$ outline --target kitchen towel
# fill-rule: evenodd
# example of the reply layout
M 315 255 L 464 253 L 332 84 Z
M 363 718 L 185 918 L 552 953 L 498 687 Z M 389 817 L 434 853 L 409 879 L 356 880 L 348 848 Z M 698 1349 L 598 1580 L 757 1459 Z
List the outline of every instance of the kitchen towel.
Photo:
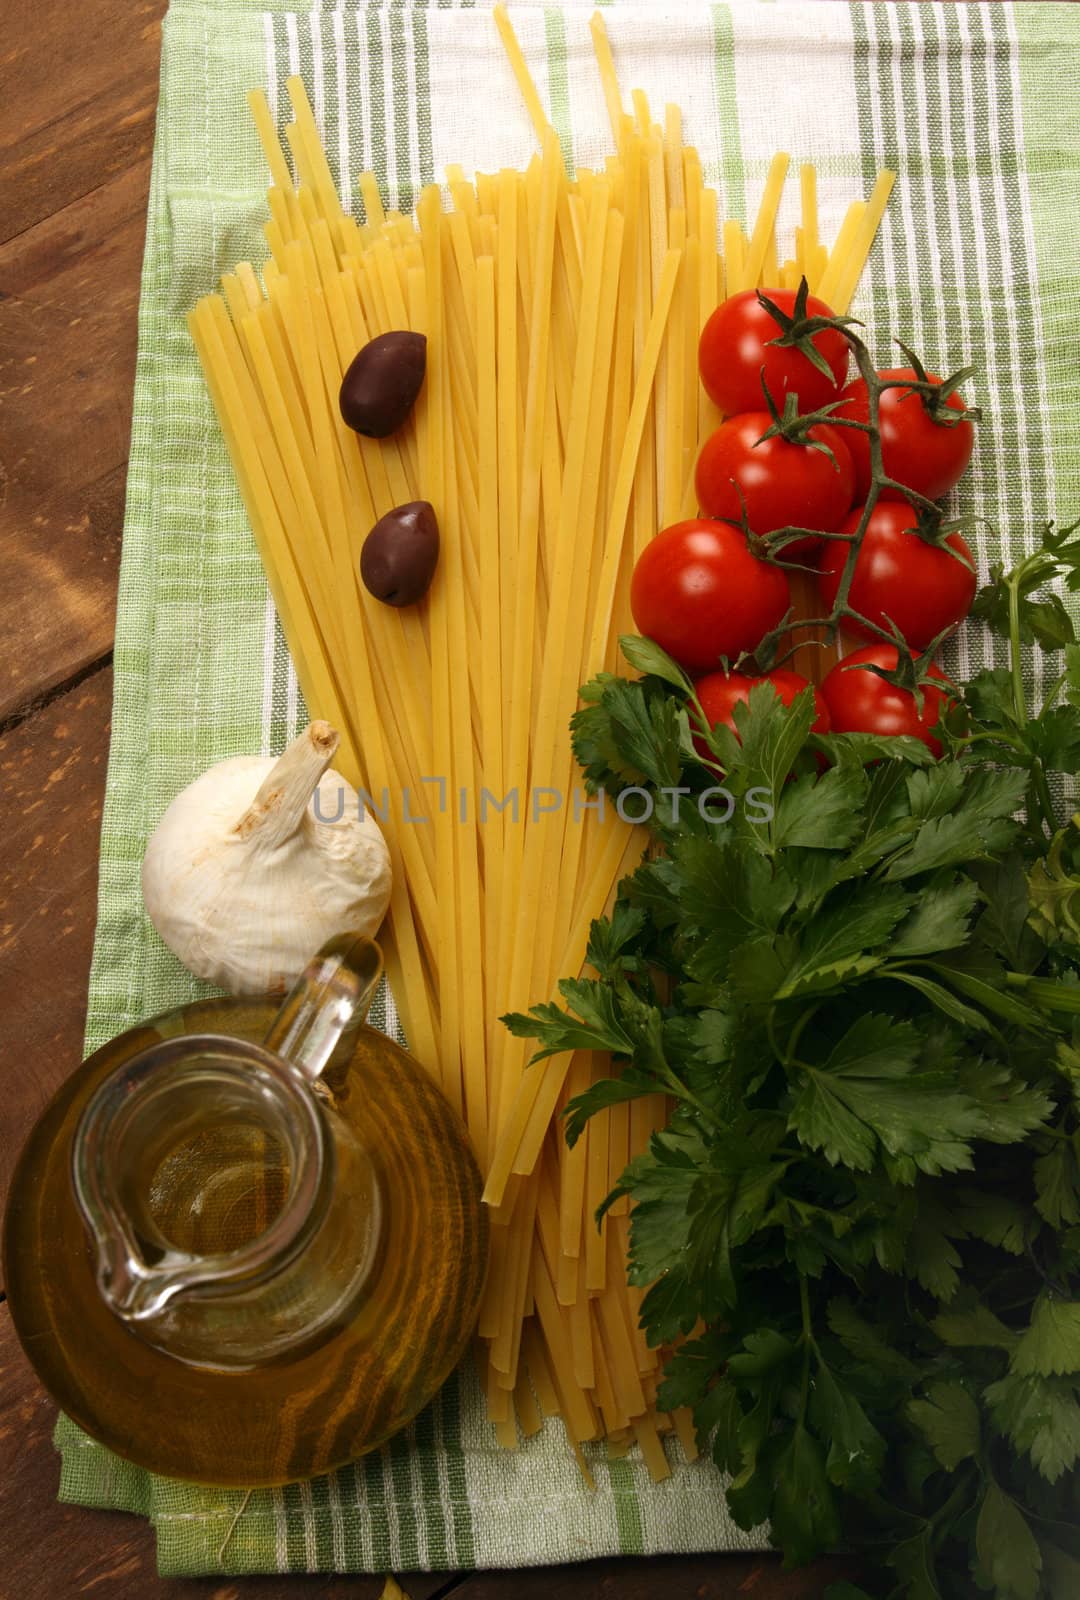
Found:
M 153 934 L 142 907 L 138 873 L 146 841 L 172 796 L 214 761 L 239 752 L 278 753 L 306 716 L 184 320 L 188 308 L 240 259 L 262 260 L 267 176 L 244 96 L 262 85 L 281 126 L 287 118 L 286 77 L 302 73 L 346 204 L 356 206 L 356 172 L 374 167 L 390 203 L 405 211 L 448 161 L 481 171 L 526 164 L 536 145 L 486 4 L 347 4 L 315 10 L 296 2 L 175 0 L 164 23 L 161 85 L 140 309 L 140 338 L 115 656 L 115 715 L 101 847 L 100 908 L 88 1013 L 88 1050 L 148 1016 L 205 993 Z M 656 108 L 677 100 L 725 216 L 753 219 L 771 156 L 779 149 L 818 164 L 822 238 L 832 240 L 848 202 L 867 193 L 880 166 L 896 168 L 899 180 L 853 310 L 867 321 L 875 356 L 890 365 L 889 333 L 901 333 L 939 372 L 978 367 L 964 394 L 986 414 L 960 507 L 979 513 L 982 568 L 1001 549 L 1017 554 L 1047 518 L 1080 515 L 1080 432 L 1075 425 L 1074 378 L 1080 367 L 1080 273 L 1075 234 L 1080 195 L 1080 13 L 1069 5 L 619 4 L 604 9 L 623 91 L 640 85 Z M 516 1566 L 617 1554 L 761 1548 L 727 1516 L 720 1474 L 707 1462 L 687 1466 L 672 1443 L 673 1478 L 654 1485 L 636 1451 L 620 1461 L 589 1448 L 597 1491 L 586 1490 L 555 1421 L 513 1455 L 497 1447 L 468 1367 L 390 1448 L 320 1481 L 246 1495 L 161 1480 L 112 1456 L 62 1417 L 57 1430 L 63 1500 L 138 1513 L 153 1520 L 163 1574 Z M 511 17 L 569 159 L 597 167 L 610 145 L 584 5 L 517 4 Z M 952 663 L 966 674 L 991 660 L 989 639 L 963 640 Z M 791 183 L 778 219 L 782 255 L 796 222 L 797 184 Z M 394 1032 L 397 1020 L 384 989 L 374 1020 Z

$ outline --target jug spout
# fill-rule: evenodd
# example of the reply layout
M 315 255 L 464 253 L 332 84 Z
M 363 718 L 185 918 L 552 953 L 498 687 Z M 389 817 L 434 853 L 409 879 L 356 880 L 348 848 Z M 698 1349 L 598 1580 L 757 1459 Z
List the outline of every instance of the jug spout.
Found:
M 167 1265 L 150 1266 L 138 1258 L 137 1250 L 130 1241 L 97 1238 L 98 1254 L 98 1283 L 100 1291 L 113 1312 L 125 1321 L 137 1323 L 158 1315 L 185 1286 L 198 1265 L 195 1260 L 176 1259 Z

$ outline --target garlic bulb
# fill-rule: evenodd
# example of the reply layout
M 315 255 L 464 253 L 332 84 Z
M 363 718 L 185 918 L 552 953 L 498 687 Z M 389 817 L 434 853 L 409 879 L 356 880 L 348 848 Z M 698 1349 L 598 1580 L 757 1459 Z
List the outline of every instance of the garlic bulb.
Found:
M 286 990 L 326 940 L 347 930 L 374 935 L 388 907 L 391 884 L 390 854 L 376 821 L 360 807 L 359 795 L 330 765 L 340 737 L 326 722 L 315 721 L 277 758 L 235 756 L 212 767 L 173 800 L 150 840 L 142 867 L 142 895 L 151 921 L 166 944 L 195 975 L 237 994 Z

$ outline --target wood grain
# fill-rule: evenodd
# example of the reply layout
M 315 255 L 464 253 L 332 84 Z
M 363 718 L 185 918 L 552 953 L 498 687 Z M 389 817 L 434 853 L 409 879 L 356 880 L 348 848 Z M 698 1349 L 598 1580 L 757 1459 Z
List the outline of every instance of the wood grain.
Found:
M 5 195 L 0 214 L 0 242 L 8 240 L 124 172 L 148 154 L 152 140 L 158 81 L 160 23 L 166 0 L 93 0 L 76 7 L 61 0 L 6 0 L 0 64 L 0 101 L 6 112 L 0 139 L 0 191 Z
M 6 1196 L 11 1167 L 28 1130 L 57 1086 L 80 1060 L 96 905 L 98 840 L 105 779 L 112 686 L 112 670 L 105 667 L 0 738 L 0 1054 L 5 1070 L 0 1106 L 0 1201 Z
M 112 643 L 136 345 L 136 314 L 150 164 L 145 160 L 0 248 L 0 570 L 4 572 L 3 651 L 0 660 L 0 723 L 107 654 Z
M 601 1560 L 578 1565 L 473 1574 L 453 1590 L 454 1600 L 524 1600 L 646 1600 L 774 1600 L 818 1600 L 827 1585 L 837 1579 L 854 1575 L 852 1565 L 839 1560 L 816 1562 L 813 1567 L 794 1572 L 783 1572 L 778 1556 L 732 1554 Z

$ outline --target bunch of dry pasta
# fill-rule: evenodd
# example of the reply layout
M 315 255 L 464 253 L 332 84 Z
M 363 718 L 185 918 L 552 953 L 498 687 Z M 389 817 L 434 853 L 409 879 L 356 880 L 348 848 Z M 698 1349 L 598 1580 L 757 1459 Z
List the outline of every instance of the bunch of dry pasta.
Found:
M 660 1352 L 649 1349 L 637 1325 L 639 1293 L 626 1283 L 627 1202 L 616 1204 L 599 1231 L 592 1215 L 630 1158 L 666 1118 L 662 1098 L 596 1116 L 572 1151 L 560 1136 L 560 1108 L 607 1066 L 584 1052 L 527 1068 L 526 1047 L 496 1020 L 552 996 L 558 976 L 582 968 L 590 922 L 604 910 L 619 878 L 639 860 L 644 838 L 617 815 L 584 806 L 567 730 L 581 681 L 615 663 L 618 634 L 632 630 L 627 597 L 634 558 L 660 527 L 695 512 L 691 476 L 698 445 L 717 420 L 697 380 L 699 328 L 722 297 L 754 285 L 795 285 L 801 275 L 840 312 L 845 311 L 883 211 L 893 175 L 852 206 L 831 252 L 818 239 L 814 168 L 801 168 L 802 218 L 791 259 L 779 264 L 774 224 L 789 157 L 775 157 L 752 232 L 725 221 L 672 105 L 659 128 L 641 91 L 624 111 L 602 18 L 590 23 L 616 150 L 602 168 L 570 177 L 504 11 L 495 17 L 541 145 L 525 172 L 447 173 L 450 208 L 434 185 L 422 191 L 414 220 L 385 209 L 373 174 L 360 176 L 365 222 L 344 214 L 301 80 L 290 80 L 289 166 L 261 92 L 250 100 L 272 175 L 262 280 L 244 263 L 192 311 L 190 323 L 310 713 L 343 731 L 341 768 L 385 814 L 395 878 L 386 948 L 391 982 L 410 1045 L 465 1117 L 493 1211 L 493 1258 L 481 1325 L 489 1414 L 505 1444 L 540 1427 L 539 1409 L 561 1414 L 573 1444 L 605 1434 L 616 1450 L 637 1439 L 654 1474 L 668 1470 L 659 1432 L 673 1424 L 692 1454 L 689 1420 L 656 1415 Z M 360 438 L 343 425 L 337 403 L 342 373 L 367 339 L 396 328 L 427 335 L 427 379 L 408 425 L 386 441 Z M 417 498 L 435 506 L 442 537 L 440 568 L 427 598 L 409 610 L 380 605 L 358 581 L 358 548 L 379 516 Z

